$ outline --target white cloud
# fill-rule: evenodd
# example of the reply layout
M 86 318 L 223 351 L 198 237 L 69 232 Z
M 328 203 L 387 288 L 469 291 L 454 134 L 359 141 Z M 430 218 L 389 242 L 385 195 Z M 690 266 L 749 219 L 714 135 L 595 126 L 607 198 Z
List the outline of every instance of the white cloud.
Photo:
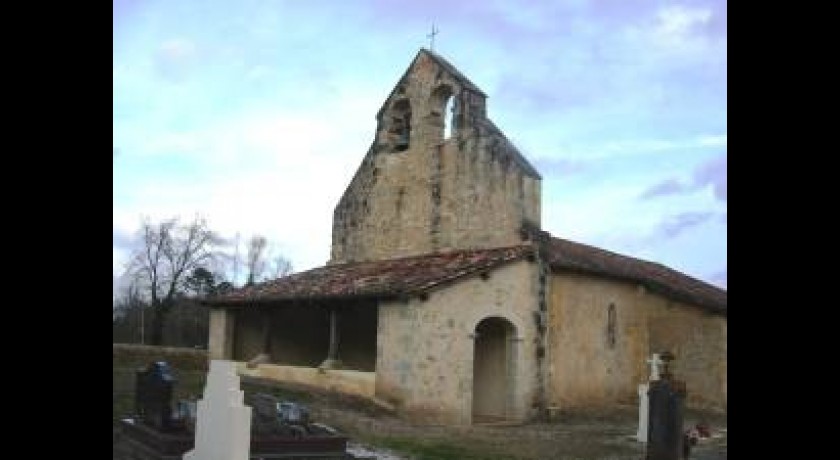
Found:
M 251 81 L 257 82 L 266 81 L 271 76 L 275 74 L 275 72 L 267 66 L 263 65 L 256 65 L 249 69 L 246 75 L 246 78 Z
M 193 41 L 183 38 L 178 38 L 165 41 L 158 47 L 156 58 L 156 68 L 160 75 L 166 79 L 172 81 L 180 81 L 188 74 L 195 62 L 197 55 L 197 47 Z
M 556 197 L 552 190 L 543 190 L 543 228 L 555 235 L 593 244 L 606 240 L 607 236 L 615 233 L 638 234 L 643 233 L 658 220 L 658 208 L 634 206 L 633 198 L 639 194 L 639 185 L 631 181 L 622 179 L 576 191 L 560 191 Z
M 323 105 L 304 112 L 262 111 L 220 119 L 202 128 L 186 132 L 168 132 L 132 150 L 150 160 L 170 162 L 177 156 L 194 170 L 196 176 L 154 176 L 134 177 L 130 170 L 122 171 L 115 167 L 115 191 L 121 178 L 129 183 L 120 192 L 136 198 L 125 200 L 114 208 L 114 227 L 125 232 L 136 229 L 144 215 L 155 222 L 175 215 L 187 220 L 198 214 L 206 218 L 210 227 L 226 235 L 233 235 L 237 232 L 262 234 L 282 247 L 297 269 L 323 264 L 329 256 L 333 209 L 369 146 L 375 131 L 373 117 L 358 117 L 359 113 L 374 114 L 376 98 L 363 93 L 355 94 L 345 93 Z M 115 271 L 118 259 L 123 259 L 115 247 Z
M 702 149 L 710 147 L 726 146 L 726 135 L 711 135 L 705 134 L 681 139 L 663 139 L 649 138 L 617 140 L 608 141 L 598 144 L 572 145 L 562 145 L 553 150 L 540 149 L 538 145 L 531 139 L 523 139 L 526 150 L 541 151 L 541 156 L 549 156 L 553 158 L 562 158 L 568 160 L 587 160 L 612 159 L 622 156 L 659 155 L 663 152 L 673 152 L 683 153 L 689 150 Z
M 144 215 L 158 220 L 178 214 L 188 219 L 200 212 L 212 227 L 228 235 L 260 233 L 279 243 L 298 269 L 320 264 L 329 256 L 332 209 L 373 139 L 375 112 L 423 40 L 410 37 L 400 19 L 406 11 L 377 3 L 369 15 L 387 28 L 372 29 L 341 14 L 324 15 L 304 3 L 244 10 L 236 6 L 202 8 L 207 17 L 182 14 L 199 6 L 156 6 L 114 38 L 114 145 L 120 148 L 114 159 L 114 228 L 132 233 Z M 489 95 L 489 114 L 529 159 L 548 166 L 543 188 L 544 229 L 598 245 L 617 233 L 644 235 L 669 216 L 683 212 L 719 212 L 726 194 L 725 175 L 691 174 L 699 160 L 726 148 L 725 117 L 725 5 L 692 6 L 583 1 L 526 9 L 498 2 L 461 9 L 459 19 L 451 15 L 437 24 L 444 31 L 435 46 Z M 649 186 L 671 177 L 693 192 L 641 203 L 636 198 Z M 654 253 L 654 260 L 693 258 L 671 240 L 668 253 Z M 697 236 L 693 230 L 674 238 L 684 243 Z M 125 251 L 114 247 L 115 270 Z M 459 47 L 452 39 L 460 34 L 470 46 Z M 523 33 L 499 35 L 501 25 Z M 363 3 L 352 10 L 367 18 Z M 715 263 L 709 274 L 726 265 Z M 428 11 L 428 5 L 417 5 L 417 11 Z M 553 181 L 561 172 L 575 172 Z M 694 184 L 711 186 L 696 191 Z M 344 38 L 336 47 L 335 34 Z
M 708 135 L 700 136 L 699 140 L 699 144 L 703 146 L 714 147 L 727 147 L 727 134 L 723 134 L 721 135 Z
M 716 17 L 711 8 L 676 5 L 669 5 L 661 8 L 649 19 L 640 23 L 627 26 L 621 33 L 623 44 L 630 50 L 635 50 L 639 53 L 637 59 L 651 66 L 651 70 L 678 67 L 689 63 L 693 64 L 704 63 L 715 68 L 725 68 L 726 54 L 726 33 L 710 33 Z
M 183 60 L 192 57 L 196 51 L 196 46 L 192 41 L 182 38 L 177 38 L 168 40 L 162 43 L 159 49 L 160 55 L 170 60 Z
M 711 10 L 702 8 L 692 8 L 680 5 L 672 5 L 663 8 L 657 12 L 656 24 L 652 32 L 658 44 L 667 47 L 684 48 L 692 45 L 692 42 L 697 39 L 695 32 L 697 28 L 706 24 L 711 19 L 712 14 Z

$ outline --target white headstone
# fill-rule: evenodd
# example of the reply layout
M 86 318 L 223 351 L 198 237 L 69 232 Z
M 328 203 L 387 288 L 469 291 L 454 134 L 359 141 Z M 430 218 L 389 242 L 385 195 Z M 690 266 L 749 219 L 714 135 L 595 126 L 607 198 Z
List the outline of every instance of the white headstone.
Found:
M 251 417 L 251 408 L 243 404 L 244 394 L 240 387 L 240 379 L 236 372 L 236 362 L 221 360 L 211 360 L 203 398 L 198 402 L 194 449 L 184 454 L 183 460 L 249 460 Z
M 657 353 L 652 354 L 652 358 L 647 360 L 647 362 L 651 367 L 651 372 L 650 376 L 649 381 L 655 381 L 660 380 L 660 370 L 659 366 L 665 363 L 660 359 L 660 355 Z
M 636 437 L 639 442 L 647 443 L 649 412 L 649 401 L 648 396 L 649 384 L 640 384 L 638 388 L 639 400 L 639 425 Z M 658 353 L 653 353 L 651 358 L 645 361 L 651 366 L 649 381 L 655 381 L 660 380 L 660 365 L 664 364 Z
M 636 437 L 638 442 L 647 443 L 649 409 L 648 390 L 650 385 L 646 384 L 641 384 L 638 386 L 639 402 L 639 424 Z

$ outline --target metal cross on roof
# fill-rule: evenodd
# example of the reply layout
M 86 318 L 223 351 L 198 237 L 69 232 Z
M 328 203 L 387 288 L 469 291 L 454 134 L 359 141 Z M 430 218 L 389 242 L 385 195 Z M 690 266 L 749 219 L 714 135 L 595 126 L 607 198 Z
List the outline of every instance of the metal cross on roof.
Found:
M 435 26 L 433 22 L 432 28 L 432 32 L 429 34 L 427 34 L 427 38 L 431 39 L 430 40 L 430 50 L 434 52 L 434 38 L 438 33 L 439 31 Z

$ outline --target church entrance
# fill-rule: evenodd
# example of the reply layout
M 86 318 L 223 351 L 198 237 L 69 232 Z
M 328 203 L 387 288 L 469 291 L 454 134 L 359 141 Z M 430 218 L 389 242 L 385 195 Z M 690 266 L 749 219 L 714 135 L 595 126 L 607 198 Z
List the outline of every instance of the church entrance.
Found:
M 504 318 L 492 317 L 483 320 L 476 326 L 474 346 L 473 377 L 473 423 L 486 423 L 500 421 L 510 418 L 512 404 L 514 359 L 513 340 L 515 336 L 515 327 Z

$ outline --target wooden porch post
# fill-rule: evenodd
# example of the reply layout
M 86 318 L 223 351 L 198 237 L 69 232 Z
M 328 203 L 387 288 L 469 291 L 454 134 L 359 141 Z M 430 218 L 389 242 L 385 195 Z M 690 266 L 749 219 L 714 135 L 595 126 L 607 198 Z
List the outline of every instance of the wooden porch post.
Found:
M 262 351 L 253 358 L 247 363 L 247 367 L 253 368 L 260 364 L 270 363 L 271 330 L 272 330 L 271 324 L 272 316 L 269 309 L 265 308 L 262 312 L 262 329 L 261 333 L 262 337 Z
M 338 327 L 338 313 L 335 307 L 331 306 L 329 308 L 330 331 L 328 352 L 328 356 L 319 367 L 322 369 L 341 369 L 342 364 L 338 357 L 339 336 Z

